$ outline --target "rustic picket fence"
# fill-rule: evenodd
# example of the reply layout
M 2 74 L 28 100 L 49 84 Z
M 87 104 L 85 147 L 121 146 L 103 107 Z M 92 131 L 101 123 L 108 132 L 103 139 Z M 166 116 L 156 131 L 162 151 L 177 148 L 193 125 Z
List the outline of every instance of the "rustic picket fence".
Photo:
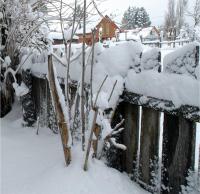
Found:
M 120 155 L 121 169 L 131 175 L 131 178 L 147 190 L 153 193 L 174 194 L 178 194 L 181 189 L 181 185 L 186 185 L 187 183 L 186 179 L 188 175 L 188 170 L 194 170 L 195 152 L 195 135 L 196 133 L 195 122 L 200 122 L 199 107 L 195 107 L 186 105 L 176 108 L 173 102 L 169 100 L 165 100 L 146 95 L 134 93 L 126 90 L 125 88 L 119 105 L 118 106 L 112 123 L 116 123 L 120 121 L 122 116 L 125 120 L 124 125 L 125 129 L 122 134 L 120 142 L 127 146 L 127 150 Z M 52 109 L 49 87 L 45 74 L 44 77 L 37 77 L 33 76 L 33 96 L 35 103 L 37 115 L 39 115 L 41 126 L 48 126 L 53 129 L 56 127 L 55 120 L 55 114 Z M 151 53 L 156 56 L 151 58 L 155 59 L 149 66 L 148 61 L 143 60 L 143 70 L 153 69 L 161 73 L 161 54 L 158 49 L 157 54 L 155 50 Z M 195 65 L 194 70 L 199 64 L 199 46 L 196 46 L 192 53 L 191 60 L 195 60 Z M 172 70 L 177 64 L 170 64 L 164 69 L 169 73 L 176 73 Z M 72 86 L 71 90 L 76 91 L 75 85 Z M 64 84 L 64 79 L 59 81 Z M 162 144 L 159 138 L 163 139 Z M 193 72 L 188 72 L 188 74 L 193 74 Z M 143 53 L 141 53 L 141 58 L 143 57 Z M 183 68 L 186 64 L 182 64 Z M 175 72 L 180 74 L 182 72 Z M 160 154 L 162 150 L 162 157 Z
M 187 183 L 186 179 L 188 175 L 188 170 L 194 170 L 195 154 L 195 143 L 196 127 L 195 122 L 200 122 L 199 107 L 194 107 L 186 105 L 182 105 L 180 108 L 176 109 L 172 101 L 160 99 L 151 96 L 133 93 L 125 90 L 121 97 L 122 101 L 119 105 L 114 118 L 115 122 L 122 117 L 125 119 L 124 127 L 125 129 L 122 135 L 121 143 L 125 144 L 128 150 L 121 155 L 121 169 L 131 175 L 132 178 L 144 188 L 152 193 L 177 194 L 181 191 L 181 185 L 186 185 Z M 189 58 L 195 60 L 195 65 L 193 71 L 199 64 L 199 46 L 196 46 Z M 165 68 L 165 72 L 174 73 L 173 69 L 176 65 L 174 61 Z M 154 63 L 156 68 L 161 57 L 158 57 Z M 162 135 L 162 143 L 161 145 L 158 138 Z M 161 120 L 161 114 L 165 116 Z M 182 63 L 183 69 L 186 64 Z M 162 152 L 162 157 L 158 154 Z M 194 74 L 194 71 L 188 73 Z M 175 72 L 180 74 L 181 72 Z M 162 130 L 164 131 L 160 134 Z

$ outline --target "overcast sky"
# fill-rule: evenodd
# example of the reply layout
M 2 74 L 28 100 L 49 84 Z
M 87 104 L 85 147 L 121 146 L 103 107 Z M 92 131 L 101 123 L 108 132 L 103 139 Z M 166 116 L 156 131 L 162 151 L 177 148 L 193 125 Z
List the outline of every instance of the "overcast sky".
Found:
M 124 12 L 129 6 L 144 7 L 147 11 L 150 17 L 153 26 L 154 25 L 159 25 L 163 24 L 164 20 L 164 16 L 167 9 L 168 0 L 107 0 L 101 4 L 101 10 L 107 10 L 106 13 L 107 14 L 111 14 L 109 13 L 115 12 L 118 14 L 117 21 L 117 22 L 121 22 L 122 17 Z M 194 0 L 187 0 L 191 7 L 191 5 Z

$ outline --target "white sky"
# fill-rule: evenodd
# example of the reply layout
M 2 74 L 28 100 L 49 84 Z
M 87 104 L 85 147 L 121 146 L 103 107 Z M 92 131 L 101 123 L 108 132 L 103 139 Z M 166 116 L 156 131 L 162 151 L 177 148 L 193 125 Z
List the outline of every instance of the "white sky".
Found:
M 168 0 L 104 0 L 106 1 L 102 3 L 100 7 L 100 10 L 107 10 L 105 13 L 109 15 L 110 13 L 115 12 L 119 15 L 117 18 L 117 22 L 121 22 L 122 17 L 124 12 L 129 6 L 144 7 L 149 15 L 152 23 L 152 25 L 159 25 L 163 24 L 164 20 L 164 16 L 167 9 Z M 189 7 L 191 7 L 191 4 L 195 1 L 193 0 L 188 0 Z

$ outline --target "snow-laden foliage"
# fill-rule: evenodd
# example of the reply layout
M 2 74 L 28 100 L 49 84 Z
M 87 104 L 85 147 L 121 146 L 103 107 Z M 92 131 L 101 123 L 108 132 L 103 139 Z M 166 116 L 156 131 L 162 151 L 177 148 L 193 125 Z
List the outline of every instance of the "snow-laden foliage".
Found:
M 124 29 L 131 29 L 139 27 L 147 27 L 151 25 L 151 22 L 148 14 L 144 8 L 144 7 L 139 8 L 137 7 L 130 7 L 129 5 L 129 7 L 125 12 L 123 16 L 122 23 Z
M 196 55 L 197 55 L 199 51 L 196 51 L 196 46 L 198 46 L 198 44 L 196 43 L 191 43 L 181 48 L 180 48 L 166 56 L 164 59 L 164 71 L 168 73 L 172 73 L 181 74 L 187 75 L 199 80 L 200 78 L 200 68 L 199 61 L 196 61 Z

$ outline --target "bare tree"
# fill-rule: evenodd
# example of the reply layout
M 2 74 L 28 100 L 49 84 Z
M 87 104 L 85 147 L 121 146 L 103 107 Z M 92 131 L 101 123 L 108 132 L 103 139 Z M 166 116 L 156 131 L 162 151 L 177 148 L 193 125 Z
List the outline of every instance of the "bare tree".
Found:
M 171 32 L 174 31 L 175 26 L 176 24 L 175 9 L 175 0 L 168 0 L 168 9 L 165 15 L 165 25 L 164 23 L 165 29 L 165 33 Z
M 184 24 L 185 20 L 184 22 L 185 18 L 184 17 L 188 1 L 189 0 L 179 0 L 177 1 L 176 12 L 176 29 L 179 34 L 180 30 Z
M 194 23 L 194 27 L 200 24 L 200 0 L 195 0 L 194 6 L 193 6 L 192 10 L 188 10 L 187 13 L 187 15 L 191 17 L 193 19 Z
M 197 26 L 200 24 L 200 0 L 195 0 L 194 4 L 191 10 L 187 10 L 187 11 L 186 15 L 190 17 L 190 19 L 191 17 L 194 23 L 193 28 L 193 38 L 192 38 L 194 41 L 196 37 L 195 28 Z

